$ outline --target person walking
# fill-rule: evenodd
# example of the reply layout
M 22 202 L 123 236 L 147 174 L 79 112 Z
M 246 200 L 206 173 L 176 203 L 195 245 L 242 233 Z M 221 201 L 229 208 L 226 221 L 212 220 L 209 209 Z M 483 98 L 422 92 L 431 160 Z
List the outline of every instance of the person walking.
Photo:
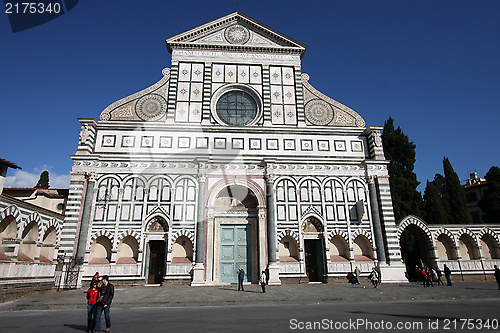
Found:
M 360 276 L 360 270 L 358 266 L 356 266 L 354 272 L 356 285 L 357 283 L 358 285 L 360 284 L 359 280 Z
M 374 266 L 372 269 L 372 271 L 368 277 L 369 279 L 372 283 L 374 287 L 374 288 L 378 288 L 378 283 L 379 279 L 378 274 Z
M 99 292 L 98 284 L 96 281 L 92 280 L 86 294 L 87 302 L 87 331 L 89 332 L 93 332 L 94 330 L 95 322 L 96 308 L 96 304 Z
M 382 284 L 381 283 L 381 278 L 380 263 L 378 263 L 375 267 L 376 273 L 377 271 L 378 281 L 378 285 Z
M 269 270 L 269 266 L 268 264 L 265 270 L 266 278 L 266 285 L 270 284 L 269 283 L 270 274 Z
M 420 274 L 422 278 L 424 288 L 425 287 L 429 287 L 429 278 L 427 274 L 425 269 L 423 268 L 422 267 Z
M 498 265 L 494 265 L 494 274 L 498 287 L 499 291 L 500 289 L 500 269 L 496 266 Z
M 111 327 L 110 314 L 110 309 L 111 305 L 114 295 L 114 288 L 113 284 L 109 283 L 109 279 L 106 275 L 102 277 L 102 284 L 101 288 L 99 292 L 99 297 L 97 301 L 97 305 L 94 332 L 101 332 L 101 315 L 104 310 L 104 313 L 106 328 L 105 332 L 109 332 Z
M 445 277 L 447 281 L 447 286 L 452 286 L 451 277 L 451 270 L 446 266 L 448 265 L 444 264 L 444 270 L 443 270 Z
M 437 284 L 440 285 L 444 285 L 444 284 L 441 278 L 442 277 L 442 273 L 438 266 L 436 268 L 437 280 Z
M 267 277 L 265 271 L 266 270 L 263 270 L 260 276 L 260 283 L 262 290 L 263 293 L 267 292 L 266 291 L 266 281 Z
M 245 270 L 244 272 L 243 268 L 239 268 L 237 272 L 238 282 L 238 290 L 239 292 L 241 287 L 241 291 L 244 291 L 243 283 L 245 274 Z
M 433 270 L 429 267 L 427 267 L 426 272 L 428 279 L 428 287 L 430 283 L 431 288 L 432 287 L 434 287 L 433 282 L 433 272 L 432 272 Z

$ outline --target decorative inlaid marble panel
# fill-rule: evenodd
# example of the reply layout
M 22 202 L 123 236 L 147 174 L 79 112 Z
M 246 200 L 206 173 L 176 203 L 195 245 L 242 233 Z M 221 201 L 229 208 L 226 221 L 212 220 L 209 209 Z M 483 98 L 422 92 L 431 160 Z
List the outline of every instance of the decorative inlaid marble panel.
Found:
M 362 152 L 363 150 L 363 146 L 361 141 L 351 141 L 351 151 L 354 152 Z
M 230 83 L 236 83 L 237 81 L 237 69 L 236 65 L 225 65 L 225 82 Z
M 204 65 L 202 64 L 192 64 L 192 70 L 191 77 L 191 81 L 196 82 L 203 82 L 204 72 Z
M 115 145 L 116 140 L 116 136 L 114 135 L 104 135 L 102 141 L 102 147 L 114 147 Z
M 191 79 L 191 64 L 187 63 L 180 63 L 179 66 L 178 81 L 190 81 Z
M 189 103 L 187 102 L 179 102 L 177 103 L 176 114 L 176 121 L 181 122 L 186 122 L 188 121 Z
M 179 137 L 178 140 L 178 145 L 177 143 L 178 148 L 182 148 L 187 149 L 185 148 L 190 148 L 191 137 Z
M 250 138 L 249 141 L 250 149 L 253 150 L 261 150 L 262 148 L 262 146 L 261 139 L 257 138 Z
M 154 137 L 152 136 L 142 136 L 141 139 L 141 148 L 152 148 L 154 143 Z
M 334 143 L 335 151 L 346 151 L 346 142 L 343 140 L 335 140 Z
M 266 139 L 266 145 L 268 150 L 279 150 L 279 148 L 278 139 Z
M 327 140 L 319 140 L 317 141 L 318 147 L 318 151 L 328 151 L 330 150 L 329 141 Z
M 237 70 L 238 68 L 238 82 L 241 83 L 249 83 L 251 74 L 250 73 L 250 66 L 238 65 Z
M 135 145 L 135 136 L 123 136 L 122 139 L 121 143 L 121 147 L 130 148 L 134 147 Z
M 312 141 L 313 140 L 301 139 L 301 150 L 304 151 L 311 151 L 313 150 Z
M 232 149 L 244 149 L 244 139 L 242 138 L 233 138 L 232 141 Z
M 172 148 L 172 137 L 170 136 L 160 136 L 160 140 L 159 147 L 162 148 Z
M 295 140 L 293 139 L 284 139 L 284 149 L 287 150 L 296 150 Z
M 272 123 L 275 124 L 284 124 L 284 118 L 283 105 L 278 105 L 272 105 L 271 107 L 272 119 Z
M 177 101 L 189 101 L 190 91 L 190 83 L 188 82 L 180 82 L 178 83 L 177 94 Z
M 262 68 L 259 66 L 250 66 L 250 83 L 253 84 L 261 84 L 262 82 Z
M 214 138 L 214 148 L 217 149 L 226 149 L 226 138 Z
M 197 138 L 196 139 L 196 148 L 200 149 L 204 149 L 208 148 L 208 137 L 199 137 Z

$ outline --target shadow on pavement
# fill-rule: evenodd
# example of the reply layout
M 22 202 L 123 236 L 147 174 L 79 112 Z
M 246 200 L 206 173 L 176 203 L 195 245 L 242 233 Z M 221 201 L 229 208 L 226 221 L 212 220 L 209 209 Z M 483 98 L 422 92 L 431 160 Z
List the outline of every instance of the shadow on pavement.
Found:
M 68 327 L 73 329 L 87 332 L 87 326 L 82 325 L 68 324 L 64 324 L 65 327 Z

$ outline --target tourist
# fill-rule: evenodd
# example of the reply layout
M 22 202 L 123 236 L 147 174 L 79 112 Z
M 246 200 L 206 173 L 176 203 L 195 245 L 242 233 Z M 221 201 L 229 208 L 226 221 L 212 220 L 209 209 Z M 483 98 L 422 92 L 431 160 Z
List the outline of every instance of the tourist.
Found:
M 262 290 L 263 293 L 265 293 L 266 283 L 266 275 L 265 270 L 263 270 L 260 277 L 260 283 Z
M 496 266 L 498 265 L 494 265 L 494 274 L 498 287 L 499 291 L 500 289 L 500 269 Z
M 270 284 L 269 283 L 270 274 L 269 270 L 269 266 L 268 264 L 265 270 L 266 278 L 266 285 Z
M 104 311 L 105 322 L 106 326 L 106 332 L 110 331 L 111 324 L 110 317 L 110 308 L 114 295 L 114 288 L 113 284 L 109 283 L 109 279 L 108 276 L 102 276 L 102 285 L 99 293 L 99 297 L 97 301 L 96 317 L 94 331 L 99 332 L 101 331 L 101 324 L 100 326 L 101 316 L 102 312 Z
M 238 282 L 238 290 L 239 292 L 241 287 L 241 291 L 244 291 L 243 283 L 245 274 L 245 270 L 244 272 L 243 268 L 239 268 L 237 272 Z
M 358 266 L 356 266 L 354 271 L 355 279 L 356 284 L 360 284 L 359 280 L 360 276 L 360 270 Z
M 433 276 L 432 269 L 429 267 L 427 267 L 426 272 L 428 281 L 427 286 L 429 286 L 429 283 L 431 287 L 434 287 L 433 282 Z
M 99 272 L 96 272 L 92 278 L 92 282 L 93 281 L 99 282 L 100 279 Z
M 92 280 L 86 294 L 87 302 L 87 331 L 89 332 L 93 332 L 95 324 L 96 304 L 99 292 L 98 284 L 96 281 Z
M 444 270 L 443 270 L 445 275 L 446 281 L 447 279 L 447 286 L 452 286 L 451 277 L 451 270 L 446 266 L 448 265 L 444 264 Z
M 438 266 L 436 268 L 437 280 L 437 284 L 440 285 L 444 285 L 442 279 L 441 280 L 442 275 L 442 271 L 440 270 Z
M 425 270 L 425 269 L 422 268 L 420 272 L 421 277 L 423 284 L 424 287 L 429 287 L 429 278 Z
M 374 287 L 374 288 L 378 288 L 378 283 L 379 279 L 378 274 L 374 266 L 372 269 L 372 271 L 368 277 L 368 278 L 372 283 Z

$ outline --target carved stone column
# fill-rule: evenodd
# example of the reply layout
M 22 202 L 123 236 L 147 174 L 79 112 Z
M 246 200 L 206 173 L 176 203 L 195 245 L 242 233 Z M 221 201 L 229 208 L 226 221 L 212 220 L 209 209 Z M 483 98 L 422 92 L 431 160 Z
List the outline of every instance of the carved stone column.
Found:
M 267 226 L 268 245 L 269 279 L 269 285 L 281 285 L 281 282 L 279 278 L 279 266 L 276 259 L 276 232 L 275 203 L 275 198 L 274 183 L 275 177 L 273 172 L 269 170 L 269 166 L 267 166 L 266 174 L 265 176 L 266 180 L 266 184 Z
M 206 176 L 204 172 L 200 172 L 198 175 L 199 184 L 198 189 L 198 199 L 196 233 L 196 248 L 195 265 L 193 269 L 193 279 L 191 284 L 192 286 L 201 285 L 205 285 L 205 269 L 203 261 L 204 259 L 204 238 L 205 234 L 204 230 L 205 216 L 205 192 Z

